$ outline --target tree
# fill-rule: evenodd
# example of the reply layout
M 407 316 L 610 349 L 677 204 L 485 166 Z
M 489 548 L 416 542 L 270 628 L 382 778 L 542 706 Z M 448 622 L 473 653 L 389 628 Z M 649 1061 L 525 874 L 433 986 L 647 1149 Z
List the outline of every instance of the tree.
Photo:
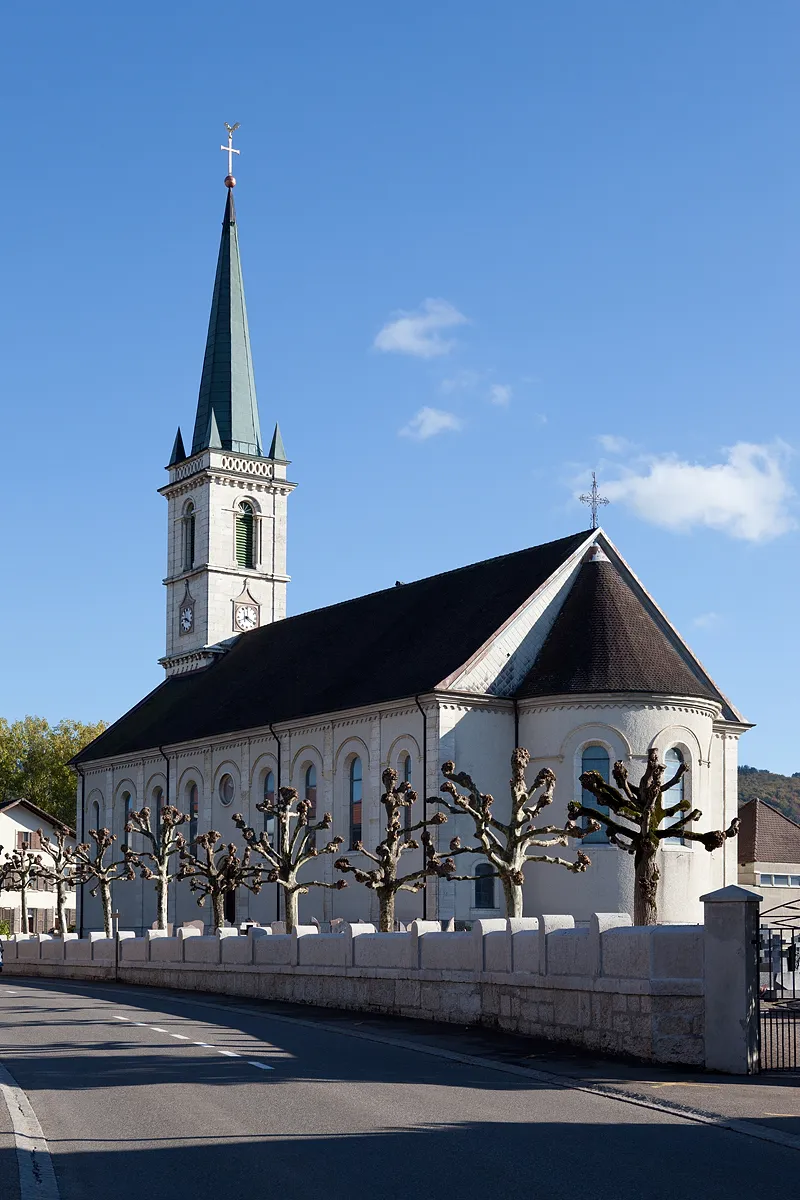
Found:
M 605 782 L 599 772 L 592 771 L 582 774 L 579 781 L 603 807 L 597 809 L 574 802 L 568 806 L 571 818 L 585 817 L 604 826 L 610 843 L 634 856 L 634 924 L 639 925 L 656 924 L 658 917 L 657 902 L 660 874 L 657 859 L 660 842 L 667 838 L 678 837 L 703 844 L 707 852 L 713 852 L 738 833 L 740 819 L 734 818 L 727 830 L 696 833 L 686 827 L 703 816 L 700 810 L 691 810 L 689 800 L 683 800 L 665 808 L 662 799 L 664 793 L 677 784 L 688 769 L 682 762 L 669 782 L 663 783 L 665 767 L 659 760 L 657 750 L 650 749 L 644 775 L 638 785 L 630 783 L 626 766 L 617 760 L 612 771 L 616 787 Z M 664 824 L 673 817 L 680 817 L 672 824 Z M 622 825 L 615 817 L 629 823 Z
M 218 831 L 212 830 L 197 837 L 194 844 L 202 851 L 202 856 L 193 854 L 187 847 L 180 851 L 181 865 L 177 878 L 188 879 L 191 892 L 201 892 L 196 904 L 202 907 L 210 895 L 212 903 L 214 929 L 220 929 L 225 923 L 225 899 L 241 886 L 257 895 L 262 885 L 260 867 L 250 866 L 251 849 L 248 845 L 240 860 L 237 848 L 233 843 L 216 847 L 221 835 Z
M 56 929 L 61 938 L 67 933 L 66 906 L 68 892 L 75 886 L 76 868 L 74 851 L 68 843 L 69 833 L 64 825 L 55 825 L 55 842 L 48 838 L 39 828 L 38 836 L 44 855 L 39 876 L 53 886 L 56 894 Z
M 525 777 L 531 756 L 525 748 L 517 747 L 511 757 L 511 810 L 509 822 L 503 822 L 493 814 L 494 796 L 481 793 L 469 774 L 457 772 L 454 762 L 445 762 L 441 768 L 446 780 L 440 790 L 453 798 L 453 804 L 436 797 L 432 802 L 444 805 L 451 814 L 470 816 L 479 845 L 463 846 L 458 835 L 450 841 L 450 852 L 454 856 L 466 853 L 483 855 L 494 869 L 492 877 L 501 879 L 507 917 L 521 917 L 523 913 L 524 868 L 527 863 L 536 862 L 558 865 L 573 873 L 586 871 L 592 860 L 580 849 L 574 861 L 548 854 L 530 854 L 532 848 L 550 849 L 569 846 L 570 838 L 579 840 L 600 827 L 593 824 L 582 829 L 571 818 L 564 826 L 546 825 L 536 827 L 535 823 L 541 811 L 553 802 L 556 776 L 548 767 L 540 769 L 530 788 Z M 474 879 L 474 875 L 454 877 L 458 879 Z M 541 795 L 534 801 L 534 793 L 541 789 Z
M 2 887 L 7 890 L 20 892 L 22 932 L 28 933 L 29 917 L 27 900 L 28 890 L 42 875 L 43 868 L 41 854 L 37 853 L 29 846 L 23 845 L 7 854 L 3 870 Z
M 330 883 L 318 880 L 298 881 L 298 873 L 304 865 L 320 856 L 335 853 L 344 839 L 337 835 L 321 848 L 316 846 L 317 834 L 331 829 L 333 816 L 327 812 L 319 822 L 311 821 L 312 805 L 308 800 L 299 800 L 297 789 L 282 786 L 274 801 L 265 800 L 254 807 L 265 815 L 269 827 L 258 834 L 246 823 L 242 814 L 234 814 L 233 821 L 242 833 L 249 848 L 264 858 L 269 867 L 264 881 L 277 884 L 282 888 L 285 899 L 285 918 L 287 932 L 291 932 L 298 924 L 299 896 L 307 894 L 310 887 L 340 889 L 347 886 L 345 879 Z
M 123 858 L 118 860 L 106 858 L 117 839 L 106 827 L 98 830 L 88 830 L 93 846 L 85 842 L 75 847 L 74 856 L 76 867 L 76 883 L 94 882 L 89 895 L 96 896 L 99 892 L 102 906 L 105 936 L 113 937 L 111 884 L 116 881 L 129 881 L 135 878 L 133 867 Z
M 76 796 L 75 777 L 66 763 L 106 728 L 105 722 L 87 723 L 66 719 L 52 726 L 43 718 L 27 716 L 12 723 L 0 717 L 0 800 L 26 798 L 73 829 L 76 821 Z
M 178 828 L 190 818 L 172 805 L 164 805 L 160 810 L 157 827 L 153 830 L 150 809 L 146 806 L 138 811 L 132 811 L 125 826 L 126 833 L 139 833 L 147 844 L 147 849 L 134 852 L 127 843 L 121 847 L 130 866 L 139 869 L 141 878 L 155 881 L 157 897 L 157 928 L 166 930 L 168 913 L 168 892 L 170 881 L 180 875 L 180 861 L 174 863 L 175 870 L 171 870 L 171 862 L 186 846 L 186 839 Z
M 418 796 L 406 781 L 397 786 L 397 773 L 392 767 L 383 771 L 382 778 L 385 790 L 380 799 L 386 814 L 385 835 L 373 852 L 367 851 L 361 842 L 356 843 L 355 849 L 376 865 L 366 870 L 352 865 L 346 857 L 337 860 L 333 866 L 343 873 L 352 873 L 357 881 L 376 893 L 379 905 L 379 925 L 381 932 L 393 932 L 395 921 L 395 901 L 398 891 L 416 893 L 426 886 L 427 878 L 434 876 L 449 878 L 455 869 L 453 858 L 443 860 L 434 852 L 432 835 L 426 826 L 444 824 L 447 820 L 445 813 L 436 813 L 427 821 L 421 820 L 406 826 L 400 816 L 417 801 Z M 423 863 L 420 868 L 402 875 L 398 874 L 401 857 L 407 852 L 419 849 L 423 849 Z M 419 830 L 422 831 L 419 841 L 409 835 Z

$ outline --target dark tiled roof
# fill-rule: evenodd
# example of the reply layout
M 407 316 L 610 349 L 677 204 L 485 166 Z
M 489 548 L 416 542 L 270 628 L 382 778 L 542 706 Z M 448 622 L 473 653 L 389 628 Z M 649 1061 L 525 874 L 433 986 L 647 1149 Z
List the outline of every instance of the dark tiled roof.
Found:
M 612 692 L 640 692 L 713 698 L 722 702 L 723 698 L 693 672 L 610 561 L 592 560 L 583 564 L 533 667 L 518 691 L 519 698 L 572 693 Z
M 738 860 L 740 864 L 761 863 L 800 863 L 800 826 L 767 803 L 754 798 L 738 811 L 741 822 L 738 839 Z
M 81 763 L 195 739 L 211 737 L 281 721 L 381 703 L 430 691 L 468 660 L 590 534 L 586 531 L 546 544 L 276 622 L 240 637 L 223 658 L 201 671 L 167 680 L 75 757 Z

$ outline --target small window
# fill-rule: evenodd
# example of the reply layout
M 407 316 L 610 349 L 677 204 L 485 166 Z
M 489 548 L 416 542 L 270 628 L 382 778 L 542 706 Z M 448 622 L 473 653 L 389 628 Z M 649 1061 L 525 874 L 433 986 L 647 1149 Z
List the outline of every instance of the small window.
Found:
M 406 783 L 412 787 L 412 760 L 410 754 L 406 754 L 402 759 L 400 763 L 400 773 L 401 781 Z M 409 830 L 414 818 L 412 806 L 409 805 L 403 809 L 405 831 Z
M 771 874 L 759 874 L 759 886 L 773 886 L 773 878 Z
M 195 561 L 195 537 L 196 519 L 195 506 L 190 500 L 185 506 L 183 518 L 183 570 L 188 571 L 194 568 Z
M 240 503 L 236 516 L 236 560 L 239 567 L 253 569 L 255 565 L 255 518 L 253 506 L 247 501 Z
M 219 783 L 218 792 L 221 803 L 227 807 L 232 803 L 235 795 L 235 787 L 233 778 L 230 774 L 226 773 L 221 778 Z
M 190 847 L 193 845 L 198 835 L 199 803 L 199 791 L 196 783 L 190 783 L 187 790 L 187 798 L 189 813 L 189 837 Z
M 495 877 L 492 866 L 486 862 L 477 866 L 475 870 L 476 874 L 474 896 L 474 907 L 478 909 L 487 910 L 495 908 Z
M 349 774 L 350 837 L 350 847 L 355 849 L 356 843 L 361 841 L 362 835 L 362 809 L 363 787 L 362 764 L 360 757 L 354 757 L 350 763 Z
M 775 874 L 773 877 L 773 886 L 778 887 L 789 887 L 789 875 L 783 875 Z
M 17 831 L 17 848 L 21 849 L 25 848 L 30 849 L 32 846 L 32 834 L 28 832 Z
M 790 887 L 800 887 L 800 875 L 791 875 L 790 878 Z
M 581 774 L 591 771 L 597 771 L 607 784 L 610 780 L 610 765 L 609 756 L 605 748 L 599 745 L 589 745 L 583 751 L 581 766 Z M 607 807 L 599 805 L 592 793 L 582 788 L 581 802 L 584 806 L 591 807 L 605 814 L 609 811 Z M 608 839 L 605 827 L 589 835 L 583 840 L 588 843 L 606 843 Z
M 266 773 L 264 778 L 263 793 L 264 802 L 268 804 L 274 804 L 275 800 L 275 775 L 271 770 Z M 275 832 L 275 816 L 269 816 L 265 814 L 264 829 L 270 842 L 273 843 Z

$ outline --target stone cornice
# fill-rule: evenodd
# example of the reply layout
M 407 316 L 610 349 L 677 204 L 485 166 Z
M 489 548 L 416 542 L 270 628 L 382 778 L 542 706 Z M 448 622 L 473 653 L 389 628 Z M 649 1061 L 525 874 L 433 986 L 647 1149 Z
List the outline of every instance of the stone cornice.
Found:
M 519 701 L 519 712 L 577 711 L 619 709 L 630 711 L 634 709 L 684 712 L 711 717 L 715 722 L 719 720 L 721 709 L 720 702 L 694 697 L 674 696 L 639 693 L 584 693 L 523 699 Z

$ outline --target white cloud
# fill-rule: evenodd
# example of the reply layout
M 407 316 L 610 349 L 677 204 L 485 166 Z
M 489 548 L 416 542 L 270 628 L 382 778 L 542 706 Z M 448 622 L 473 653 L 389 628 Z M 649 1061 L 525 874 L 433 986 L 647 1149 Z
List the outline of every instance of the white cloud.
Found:
M 500 384 L 493 384 L 490 389 L 488 398 L 491 403 L 497 406 L 506 407 L 509 403 L 513 394 L 513 390 L 510 385 Z
M 601 434 L 596 438 L 602 448 L 611 454 L 622 454 L 628 451 L 632 448 L 632 443 L 626 438 L 621 436 L 610 434 Z
M 428 407 L 422 407 L 407 425 L 399 431 L 400 435 L 413 438 L 417 440 L 424 440 L 446 431 L 456 432 L 461 430 L 463 426 L 461 419 L 452 413 Z
M 478 371 L 468 369 L 464 369 L 456 373 L 456 375 L 442 379 L 439 384 L 439 390 L 444 394 L 449 394 L 459 391 L 469 391 L 475 389 L 480 382 L 481 377 Z
M 694 617 L 692 622 L 695 627 L 705 629 L 709 629 L 717 625 L 720 619 L 719 614 L 713 611 L 709 611 L 698 615 Z
M 602 489 L 609 500 L 627 505 L 641 518 L 655 525 L 675 531 L 687 531 L 700 525 L 724 532 L 733 537 L 754 542 L 771 540 L 796 526 L 789 507 L 795 494 L 785 472 L 789 449 L 785 444 L 760 445 L 741 442 L 728 449 L 726 461 L 708 466 L 682 461 L 673 455 L 648 459 L 646 473 L 629 472 L 617 481 L 603 482 Z
M 426 299 L 417 312 L 398 311 L 390 321 L 385 324 L 375 337 L 374 347 L 380 351 L 406 354 L 425 359 L 433 358 L 448 354 L 455 344 L 454 340 L 441 337 L 441 331 L 454 328 L 468 322 L 468 318 L 461 313 L 450 303 L 441 299 Z

